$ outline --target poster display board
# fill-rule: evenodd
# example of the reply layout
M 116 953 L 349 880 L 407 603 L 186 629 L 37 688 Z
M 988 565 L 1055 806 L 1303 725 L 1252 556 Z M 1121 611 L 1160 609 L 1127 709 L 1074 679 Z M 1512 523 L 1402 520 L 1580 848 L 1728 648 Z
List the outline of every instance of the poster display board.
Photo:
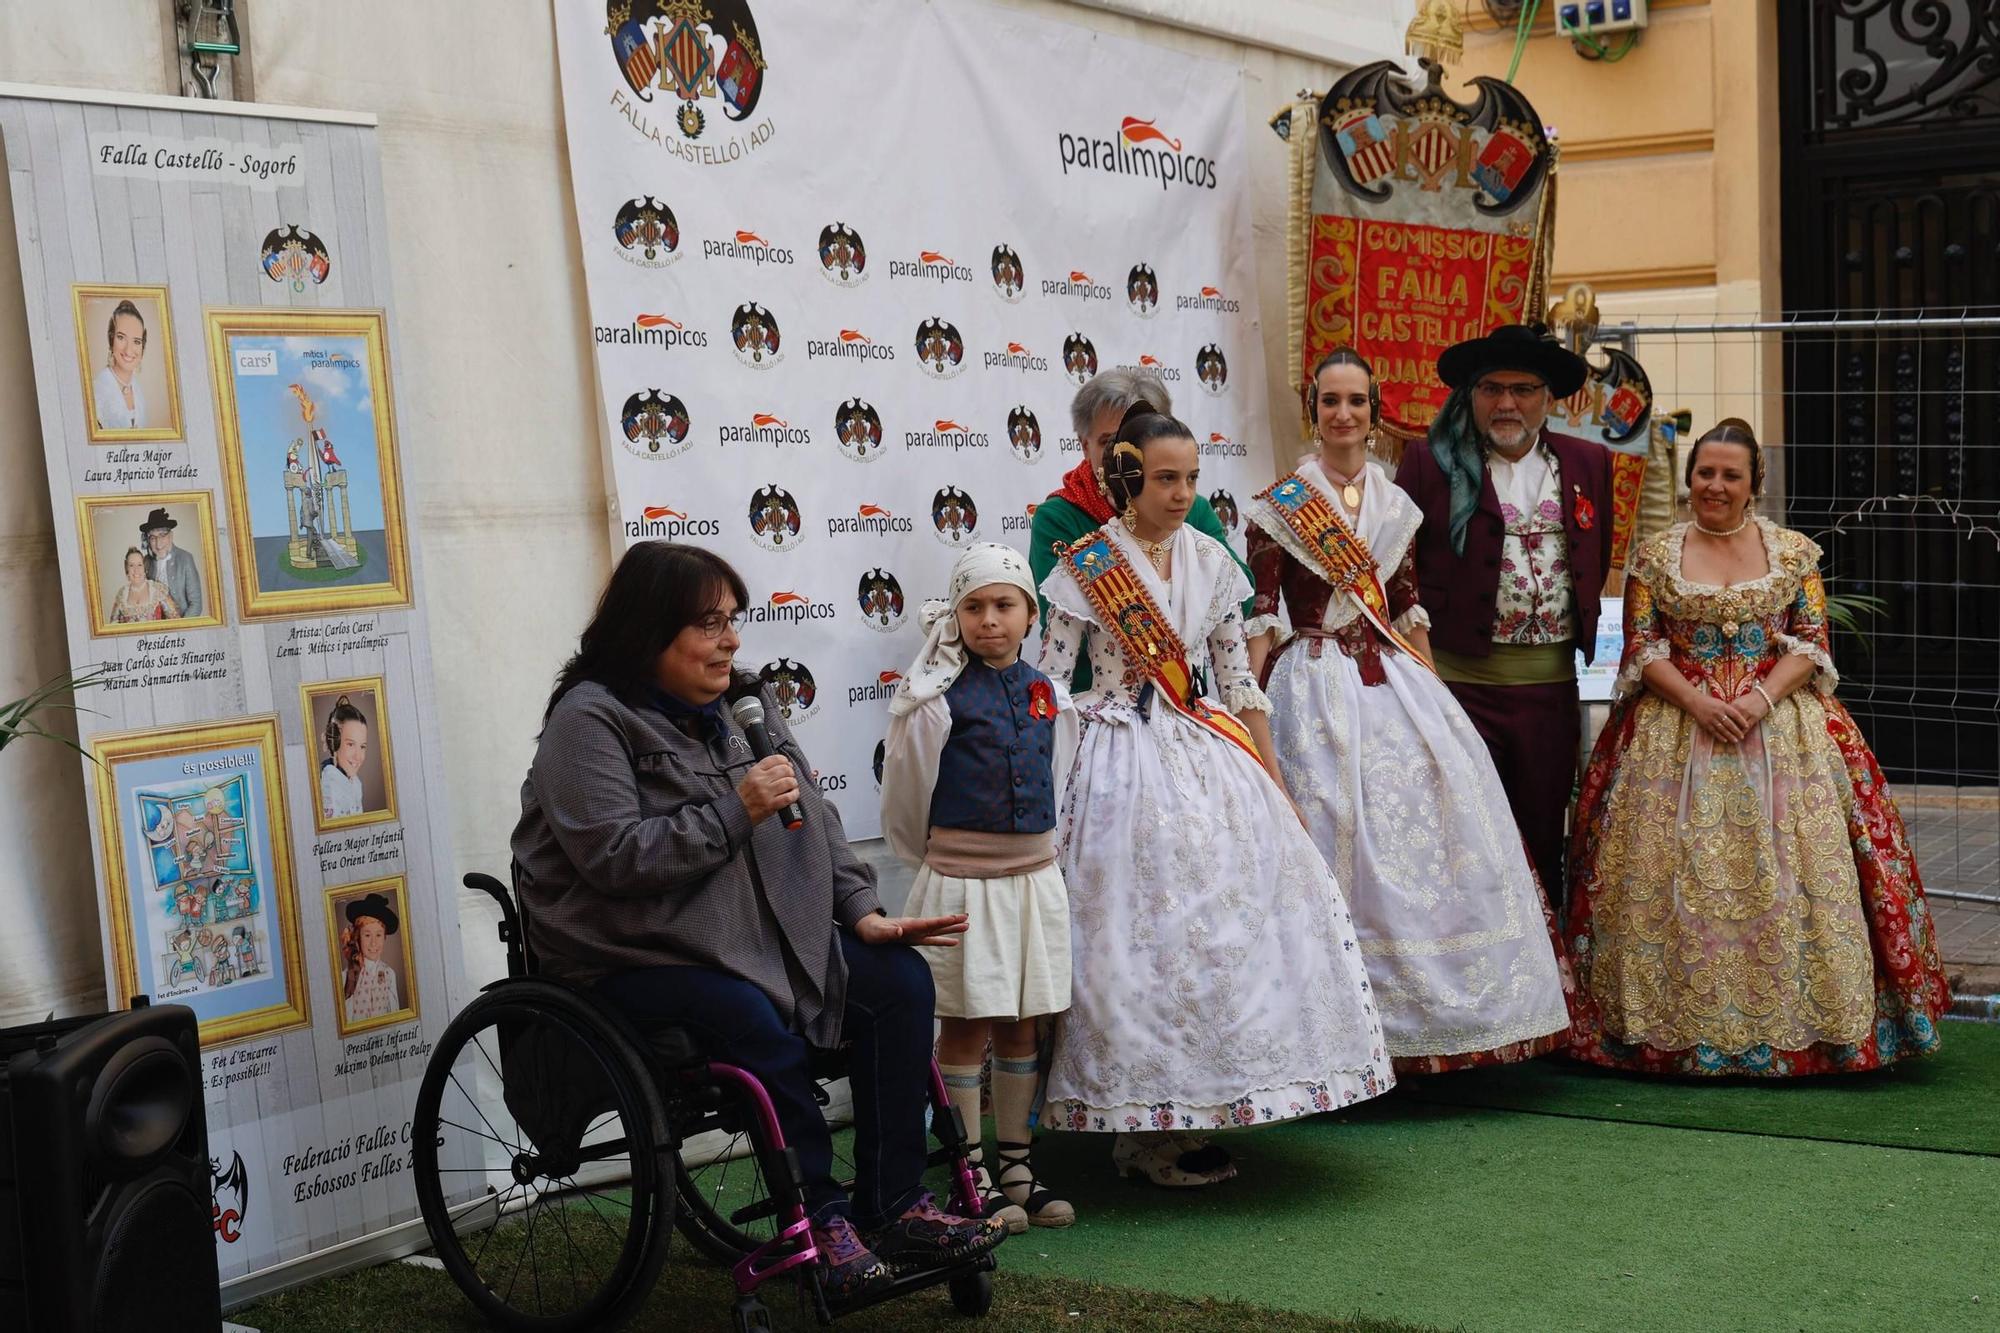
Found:
M 557 34 L 576 209 L 621 544 L 655 537 L 703 544 L 736 563 L 753 592 L 740 660 L 770 682 L 853 838 L 875 835 L 886 704 L 918 644 L 921 603 L 942 593 L 957 550 L 984 539 L 1026 547 L 1033 510 L 1082 456 L 1069 405 L 1078 385 L 1111 366 L 1157 370 L 1201 447 L 1201 487 L 1242 549 L 1238 500 L 1273 477 L 1255 277 L 1242 69 L 980 3 L 867 0 L 831 5 L 792 0 L 557 0 Z
M 395 406 L 397 372 L 381 179 L 372 118 L 70 90 L 0 87 L 0 137 L 19 247 L 73 668 L 108 670 L 77 715 L 98 877 L 109 1005 L 137 996 L 190 1005 L 200 1022 L 216 1242 L 227 1297 L 254 1294 L 319 1253 L 386 1245 L 416 1217 L 408 1130 L 417 1081 L 458 988 L 459 945 L 430 649 Z

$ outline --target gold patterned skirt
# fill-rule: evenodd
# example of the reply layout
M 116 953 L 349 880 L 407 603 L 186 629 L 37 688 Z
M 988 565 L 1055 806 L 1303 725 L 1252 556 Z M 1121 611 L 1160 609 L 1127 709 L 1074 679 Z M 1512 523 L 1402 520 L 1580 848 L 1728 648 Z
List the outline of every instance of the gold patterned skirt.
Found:
M 1570 1053 L 1593 1062 L 1668 1072 L 1787 1075 L 1871 1067 L 1936 1047 L 1935 1020 L 1948 1000 L 1903 823 L 1851 718 L 1833 698 L 1803 689 L 1786 697 L 1740 745 L 1717 742 L 1676 706 L 1648 692 L 1619 703 L 1595 748 L 1577 814 L 1565 935 L 1575 953 L 1580 1004 Z

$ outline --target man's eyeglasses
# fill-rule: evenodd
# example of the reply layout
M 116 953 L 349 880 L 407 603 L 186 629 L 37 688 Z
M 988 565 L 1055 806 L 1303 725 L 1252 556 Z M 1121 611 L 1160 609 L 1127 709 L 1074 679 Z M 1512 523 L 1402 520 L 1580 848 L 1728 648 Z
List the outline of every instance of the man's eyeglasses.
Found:
M 693 623 L 708 640 L 720 639 L 726 629 L 740 634 L 747 620 L 747 614 L 740 610 L 734 613 L 710 612 Z
M 1538 381 L 1501 382 L 1481 379 L 1474 386 L 1474 391 L 1483 399 L 1496 402 L 1509 397 L 1518 402 L 1532 401 L 1545 391 L 1547 385 Z

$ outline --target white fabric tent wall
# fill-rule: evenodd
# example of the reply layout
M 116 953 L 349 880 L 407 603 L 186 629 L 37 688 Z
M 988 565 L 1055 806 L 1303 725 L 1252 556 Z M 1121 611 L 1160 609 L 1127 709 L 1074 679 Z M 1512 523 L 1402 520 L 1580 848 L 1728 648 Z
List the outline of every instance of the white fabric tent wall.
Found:
M 550 681 L 593 602 L 612 557 L 608 487 L 596 424 L 588 326 L 563 143 L 550 11 L 544 0 L 502 0 L 477 6 L 412 4 L 405 0 L 250 0 L 242 5 L 258 101 L 376 113 L 399 298 L 401 436 L 422 504 L 413 525 L 427 559 L 430 616 L 458 865 L 505 876 L 517 797 Z M 1193 5 L 1162 0 L 999 0 L 1010 7 L 1241 64 L 1249 75 L 1250 170 L 1273 421 L 1293 419 L 1284 326 L 1284 150 L 1261 122 L 1302 88 L 1325 88 L 1343 55 L 1396 57 L 1414 0 L 1286 0 L 1279 29 L 1259 32 L 1259 3 Z M 77 758 L 53 743 L 19 741 L 0 759 L 0 1026 L 102 1007 L 103 991 L 94 879 Z M 17 257 L 12 244 L 0 244 L 0 528 L 0 701 L 67 670 L 53 522 L 42 455 Z M 171 0 L 82 0 L 0 7 L 0 81 L 171 94 L 161 15 Z M 473 986 L 497 974 L 487 903 L 464 902 L 466 975 Z M 1296 34 L 1315 59 L 1263 46 Z M 12 219 L 0 194 L 0 237 L 12 237 Z

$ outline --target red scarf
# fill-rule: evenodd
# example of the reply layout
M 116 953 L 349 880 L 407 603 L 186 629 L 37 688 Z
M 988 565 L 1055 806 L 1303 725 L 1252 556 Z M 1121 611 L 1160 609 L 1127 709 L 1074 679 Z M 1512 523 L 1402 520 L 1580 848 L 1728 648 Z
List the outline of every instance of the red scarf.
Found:
M 1062 487 L 1050 497 L 1066 500 L 1086 513 L 1097 524 L 1107 523 L 1113 517 L 1114 511 L 1110 501 L 1098 486 L 1094 470 L 1087 457 L 1064 475 Z

